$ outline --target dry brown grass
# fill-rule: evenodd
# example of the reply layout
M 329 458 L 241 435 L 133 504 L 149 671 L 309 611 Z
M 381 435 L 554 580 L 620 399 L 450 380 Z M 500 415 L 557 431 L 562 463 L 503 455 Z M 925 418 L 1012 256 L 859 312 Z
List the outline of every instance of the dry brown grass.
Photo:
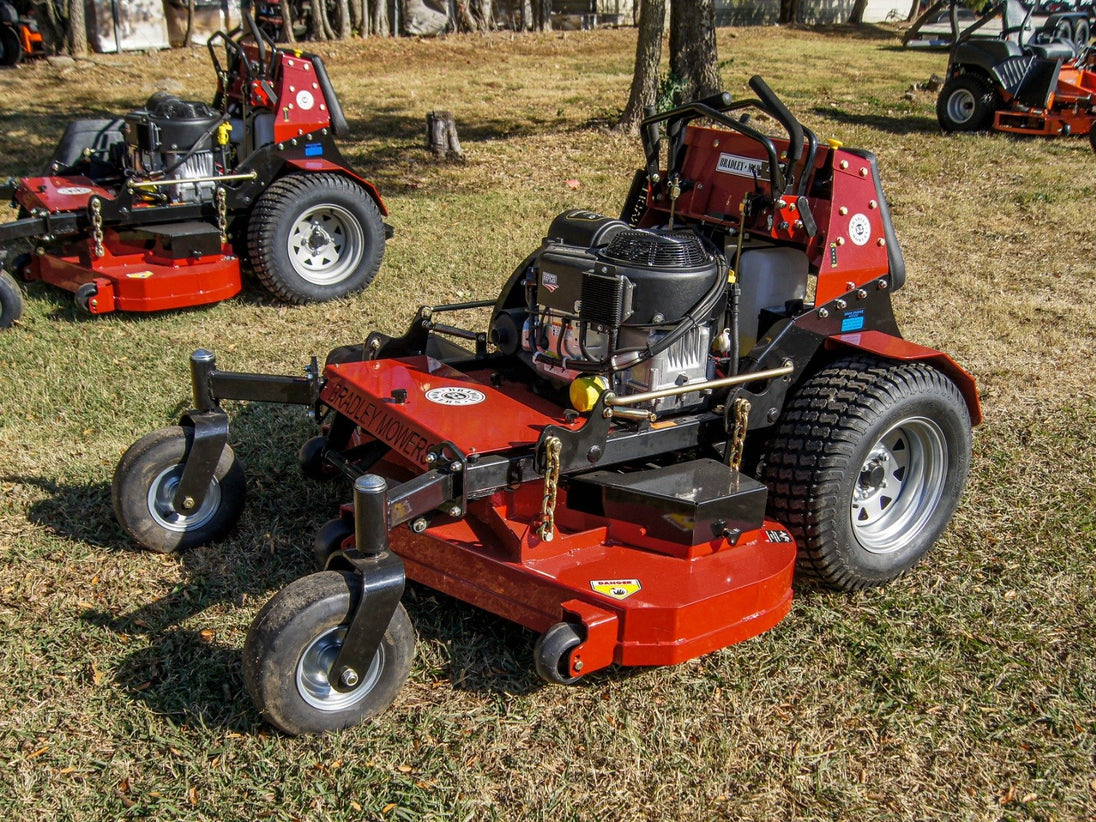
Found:
M 637 142 L 604 128 L 626 97 L 635 38 L 632 31 L 361 42 L 323 48 L 354 130 L 345 152 L 384 192 L 397 232 L 377 282 L 359 299 L 297 309 L 272 304 L 258 288 L 212 308 L 152 317 L 78 318 L 65 294 L 35 285 L 22 326 L 0 336 L 0 808 L 9 818 L 544 819 L 865 819 L 1092 820 L 1096 793 L 1096 577 L 1096 394 L 1091 377 L 1096 325 L 1088 300 L 1096 278 L 1096 158 L 1083 140 L 1018 140 L 1000 136 L 946 137 L 936 129 L 932 95 L 906 89 L 944 67 L 944 55 L 902 52 L 885 32 L 738 29 L 719 32 L 726 88 L 741 94 L 750 75 L 760 71 L 817 133 L 877 152 L 910 274 L 895 302 L 906 336 L 950 353 L 979 380 L 986 412 L 965 503 L 936 551 L 912 577 L 885 590 L 844 597 L 805 587 L 786 622 L 767 635 L 680 667 L 599 674 L 576 689 L 542 687 L 531 669 L 531 634 L 418 587 L 406 599 L 421 638 L 410 682 L 392 709 L 371 726 L 321 739 L 281 739 L 262 725 L 242 690 L 237 654 L 255 611 L 272 592 L 309 569 L 310 536 L 345 493 L 299 479 L 293 453 L 310 428 L 296 410 L 249 406 L 234 415 L 234 445 L 248 469 L 250 502 L 239 529 L 222 544 L 171 559 L 133 551 L 109 515 L 109 480 L 117 457 L 137 436 L 173 421 L 188 401 L 186 355 L 199 345 L 213 347 L 225 367 L 296 373 L 308 357 L 377 329 L 401 330 L 417 302 L 490 296 L 563 207 L 616 211 L 641 154 Z M 39 64 L 1 75 L 0 175 L 39 169 L 69 117 L 128 111 L 159 87 L 207 97 L 213 84 L 203 52 L 98 58 L 70 69 Z M 427 110 L 451 109 L 469 158 L 465 165 L 435 165 L 420 144 Z

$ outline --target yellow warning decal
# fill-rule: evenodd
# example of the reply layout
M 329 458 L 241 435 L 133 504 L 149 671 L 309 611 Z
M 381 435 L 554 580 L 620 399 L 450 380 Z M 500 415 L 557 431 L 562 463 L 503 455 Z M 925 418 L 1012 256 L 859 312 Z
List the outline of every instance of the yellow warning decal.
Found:
M 642 585 L 639 579 L 614 579 L 612 580 L 594 580 L 589 583 L 593 591 L 618 600 L 626 599 L 642 589 Z
M 145 279 L 153 277 L 153 272 L 150 270 L 145 270 L 147 271 L 135 272 L 127 274 L 127 278 L 136 279 Z

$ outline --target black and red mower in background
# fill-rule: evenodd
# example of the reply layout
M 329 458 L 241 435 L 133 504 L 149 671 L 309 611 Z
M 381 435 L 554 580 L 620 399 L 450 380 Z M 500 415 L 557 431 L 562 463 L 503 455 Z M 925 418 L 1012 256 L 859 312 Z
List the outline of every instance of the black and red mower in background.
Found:
M 260 280 L 273 295 L 292 304 L 328 300 L 362 290 L 372 281 L 381 263 L 389 229 L 382 220 L 387 211 L 376 187 L 349 168 L 334 140 L 349 129 L 323 62 L 318 56 L 280 49 L 258 28 L 245 0 L 242 28 L 210 37 L 208 48 L 219 83 L 210 105 L 159 91 L 142 108 L 115 120 L 76 120 L 68 126 L 44 175 L 13 180 L 0 187 L 0 197 L 18 207 L 19 219 L 0 226 L 0 251 L 7 250 L 8 266 L 28 280 L 42 280 L 74 293 L 78 306 L 94 315 L 117 311 L 149 312 L 207 304 L 230 298 L 241 290 L 241 255 L 246 255 Z M 29 253 L 13 253 L 17 244 L 29 246 Z
M 1096 50 L 1091 43 L 1087 13 L 1073 12 L 1053 13 L 1039 29 L 1031 24 L 1032 9 L 1017 0 L 1000 0 L 988 6 L 974 22 L 960 31 L 956 0 L 951 0 L 950 15 L 953 34 L 946 79 L 936 102 L 939 125 L 947 132 L 968 132 L 992 129 L 1009 133 L 1037 136 L 1087 135 L 1096 151 Z M 1002 29 L 998 37 L 981 36 L 986 25 L 1000 16 Z M 1083 34 L 1066 36 L 1083 27 Z
M 11 2 L 0 0 L 0 66 L 5 67 L 17 66 L 25 57 L 40 57 L 46 54 L 45 44 L 35 18 L 33 6 L 28 2 L 23 1 Z
M 206 349 L 190 356 L 195 406 L 174 426 L 140 438 L 119 461 L 111 488 L 116 517 L 131 538 L 154 551 L 174 551 L 214 541 L 231 528 L 242 510 L 246 478 L 229 445 L 225 398 L 298 403 L 315 415 L 321 432 L 302 446 L 298 459 L 307 477 L 351 480 L 355 498 L 314 539 L 320 572 L 295 581 L 267 602 L 253 624 L 244 648 L 244 682 L 265 719 L 290 735 L 348 727 L 388 707 L 409 673 L 415 633 L 400 601 L 407 577 L 541 633 L 534 655 L 537 672 L 549 682 L 571 683 L 609 665 L 669 665 L 748 639 L 776 625 L 790 611 L 794 568 L 843 590 L 878 585 L 904 575 L 931 549 L 957 506 L 970 464 L 972 426 L 982 418 L 974 380 L 945 354 L 901 339 L 890 301 L 906 274 L 873 154 L 818 141 L 757 76 L 749 83 L 759 98 L 734 101 L 726 93 L 647 117 L 641 128 L 647 166 L 637 174 L 620 219 L 574 209 L 554 219 L 542 244 L 519 265 L 493 301 L 421 308 L 403 337 L 372 333 L 361 343 L 337 347 L 299 378 L 222 371 Z M 482 331 L 457 326 L 454 313 L 477 308 L 490 316 Z M 769 137 L 741 116 L 752 113 L 776 120 L 785 136 Z

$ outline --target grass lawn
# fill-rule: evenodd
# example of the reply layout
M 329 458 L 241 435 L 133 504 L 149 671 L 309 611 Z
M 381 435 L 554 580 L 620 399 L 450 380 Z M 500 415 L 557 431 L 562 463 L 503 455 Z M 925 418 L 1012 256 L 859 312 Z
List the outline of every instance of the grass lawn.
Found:
M 971 481 L 954 523 L 921 567 L 892 587 L 848 596 L 801 584 L 790 617 L 767 635 L 673 668 L 608 670 L 573 688 L 544 686 L 532 668 L 532 633 L 415 585 L 404 598 L 420 638 L 409 682 L 390 710 L 368 726 L 320 738 L 286 739 L 263 725 L 243 690 L 238 655 L 252 617 L 273 592 L 311 569 L 311 535 L 349 494 L 344 486 L 319 487 L 300 477 L 294 454 L 312 429 L 299 408 L 234 405 L 232 444 L 248 471 L 249 508 L 228 540 L 174 558 L 135 550 L 112 519 L 109 487 L 114 465 L 131 441 L 176 419 L 190 403 L 187 355 L 198 346 L 214 349 L 223 368 L 293 374 L 335 345 L 361 341 L 371 328 L 400 333 L 418 303 L 491 297 L 562 209 L 579 206 L 615 215 L 642 157 L 638 140 L 607 129 L 628 96 L 635 30 L 366 41 L 319 46 L 353 128 L 344 153 L 383 192 L 396 230 L 379 276 L 364 296 L 296 309 L 275 303 L 253 282 L 239 298 L 215 306 L 155 316 L 80 317 L 67 293 L 33 284 L 21 325 L 0 335 L 0 812 L 8 819 L 119 819 L 1086 820 L 1096 819 L 1096 387 L 1096 320 L 1088 300 L 1096 280 L 1096 158 L 1085 139 L 1015 139 L 1000 135 L 944 136 L 935 125 L 934 94 L 910 88 L 945 69 L 946 55 L 901 51 L 893 31 L 720 29 L 724 86 L 738 96 L 759 72 L 817 134 L 877 152 L 909 276 L 894 302 L 905 337 L 947 352 L 978 378 L 986 420 L 976 431 Z M 0 178 L 40 170 L 69 118 L 123 114 L 161 88 L 208 100 L 214 80 L 203 49 L 96 58 L 71 66 L 36 63 L 0 75 Z M 468 158 L 465 164 L 435 164 L 424 147 L 425 115 L 434 108 L 452 111 Z

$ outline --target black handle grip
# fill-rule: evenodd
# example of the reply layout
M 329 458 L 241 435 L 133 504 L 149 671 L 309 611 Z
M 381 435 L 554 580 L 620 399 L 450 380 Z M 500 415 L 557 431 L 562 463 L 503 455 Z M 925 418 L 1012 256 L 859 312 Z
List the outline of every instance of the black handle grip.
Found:
M 782 124 L 788 133 L 790 141 L 789 150 L 789 159 L 792 165 L 801 158 L 802 154 L 804 137 L 802 127 L 789 110 L 759 75 L 755 75 L 749 79 L 749 86 L 758 96 L 772 115 Z
M 723 111 L 733 103 L 733 96 L 728 92 L 721 92 L 696 101 L 695 102 L 715 109 L 719 111 Z

